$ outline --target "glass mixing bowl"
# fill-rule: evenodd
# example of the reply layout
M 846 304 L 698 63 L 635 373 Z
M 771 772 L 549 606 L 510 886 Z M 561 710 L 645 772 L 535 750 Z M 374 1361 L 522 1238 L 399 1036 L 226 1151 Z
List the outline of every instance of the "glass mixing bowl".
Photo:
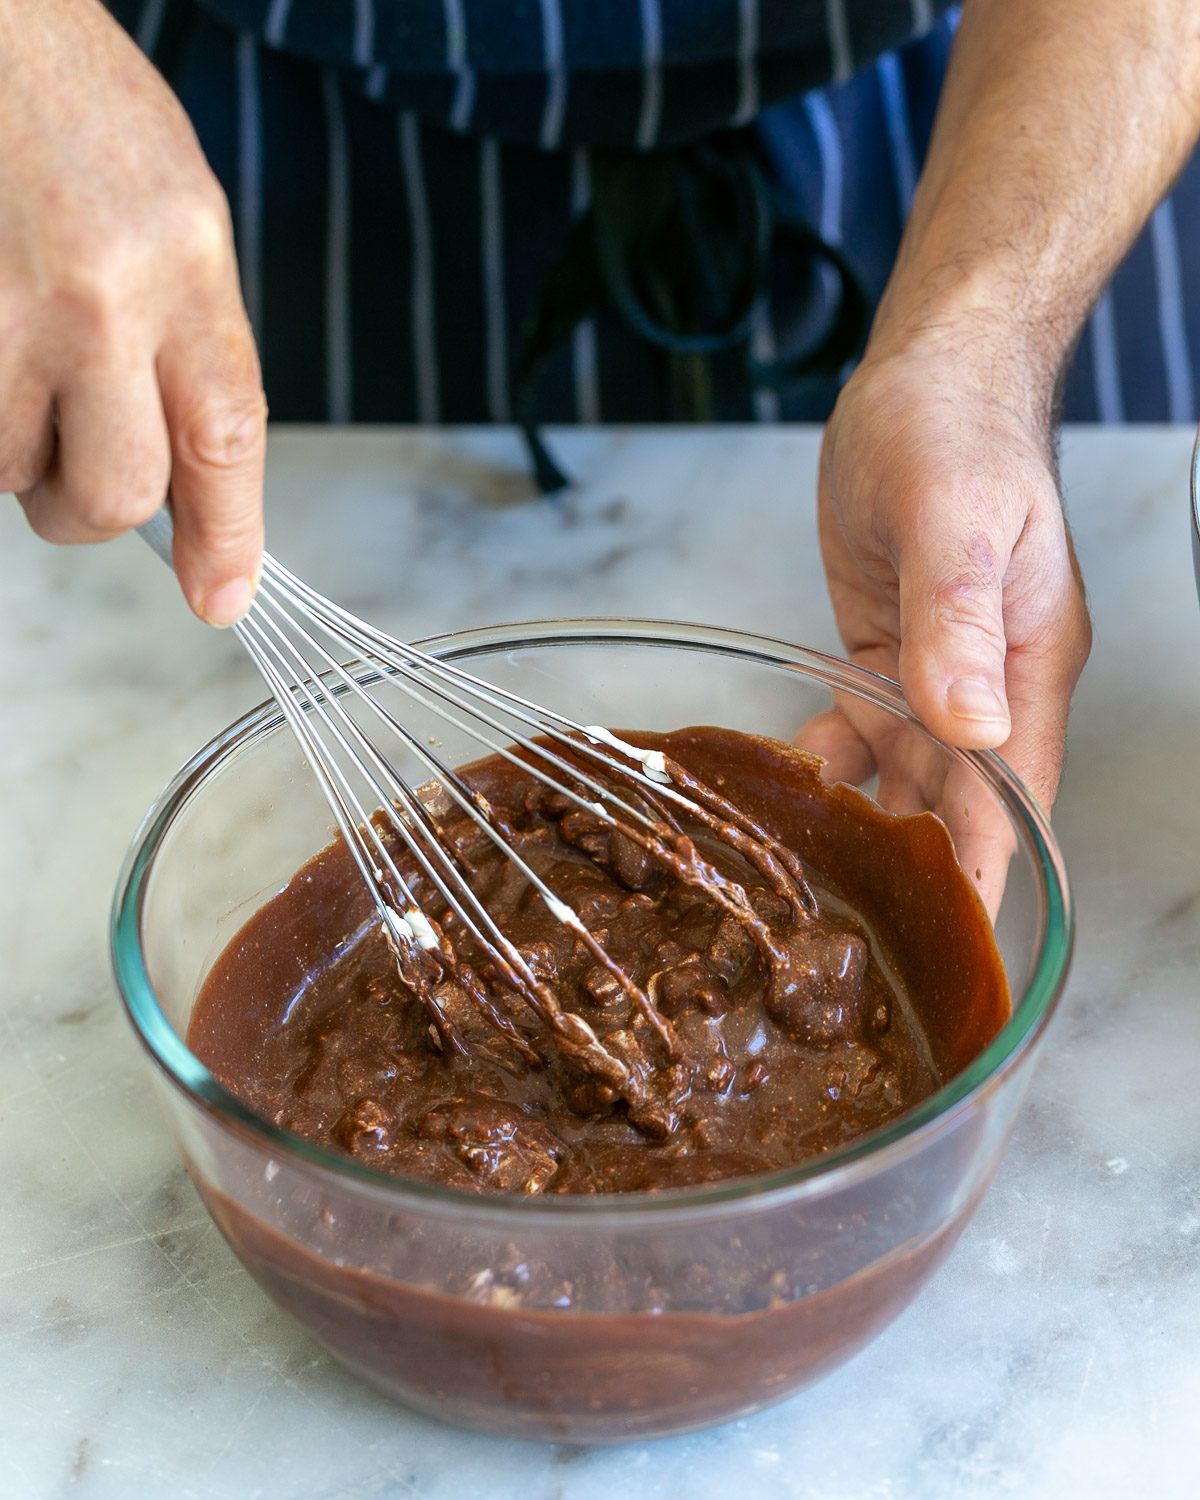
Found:
M 147 1054 L 182 1158 L 212 1216 L 254 1278 L 344 1363 L 414 1408 L 493 1431 L 560 1441 L 611 1441 L 677 1432 L 745 1414 L 788 1395 L 860 1349 L 906 1305 L 949 1250 L 994 1174 L 1068 968 L 1072 927 L 1065 867 L 1041 813 L 997 757 L 948 750 L 919 728 L 894 684 L 824 654 L 728 630 L 651 622 L 578 620 L 495 627 L 434 638 L 425 648 L 584 722 L 662 730 L 706 722 L 785 739 L 836 701 L 890 757 L 869 787 L 909 808 L 916 788 L 942 809 L 974 866 L 985 856 L 1009 867 L 987 892 L 1013 998 L 1012 1018 L 973 1062 L 919 1107 L 882 1129 L 814 1162 L 769 1174 L 659 1194 L 539 1199 L 484 1197 L 385 1176 L 290 1134 L 254 1114 L 219 1084 L 184 1044 L 191 1008 L 209 967 L 239 927 L 329 839 L 329 815 L 295 742 L 272 703 L 252 711 L 198 752 L 151 807 L 130 851 L 115 896 L 112 938 L 116 980 Z M 476 758 L 478 748 L 439 725 L 450 764 Z

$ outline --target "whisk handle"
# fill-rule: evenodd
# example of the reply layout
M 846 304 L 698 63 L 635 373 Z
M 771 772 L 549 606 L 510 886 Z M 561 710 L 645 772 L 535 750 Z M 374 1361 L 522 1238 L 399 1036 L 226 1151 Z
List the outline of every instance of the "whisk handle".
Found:
M 136 529 L 143 539 L 168 567 L 172 566 L 172 553 L 174 529 L 172 516 L 165 505 Z

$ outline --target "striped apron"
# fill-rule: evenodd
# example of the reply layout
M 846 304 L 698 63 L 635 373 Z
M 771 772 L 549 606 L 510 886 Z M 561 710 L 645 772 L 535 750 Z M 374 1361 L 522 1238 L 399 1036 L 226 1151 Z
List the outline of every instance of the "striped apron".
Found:
M 957 17 L 932 0 L 144 0 L 109 0 L 110 7 L 178 92 L 232 206 L 244 297 L 258 341 L 272 416 L 286 421 L 507 422 L 519 414 L 513 376 L 548 282 L 561 275 L 563 248 L 617 162 L 693 152 L 709 138 L 734 151 L 850 270 L 870 309 L 884 288 L 923 162 Z M 1092 313 L 1069 370 L 1063 400 L 1067 420 L 1196 420 L 1200 322 L 1200 257 L 1183 258 L 1179 245 L 1200 237 L 1200 162 L 1190 163 Z M 710 351 L 705 415 L 724 420 L 823 420 L 852 361 L 789 382 L 765 374 L 814 341 L 842 290 L 830 261 L 804 241 L 777 236 L 749 294 L 740 347 Z M 672 395 L 671 351 L 626 316 L 608 284 L 537 360 L 529 401 L 538 421 L 662 421 L 689 414 Z M 725 220 L 717 200 L 696 241 L 720 240 Z

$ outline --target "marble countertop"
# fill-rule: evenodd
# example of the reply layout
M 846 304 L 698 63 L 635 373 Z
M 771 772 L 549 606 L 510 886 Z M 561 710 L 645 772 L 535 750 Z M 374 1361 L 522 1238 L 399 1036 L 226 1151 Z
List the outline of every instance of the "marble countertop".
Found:
M 0 1496 L 88 1500 L 384 1500 L 575 1500 L 783 1496 L 804 1500 L 1194 1496 L 1200 1381 L 1200 834 L 1200 622 L 1188 548 L 1186 489 L 1190 431 L 1068 431 L 1063 449 L 1067 497 L 1096 619 L 1095 653 L 1079 692 L 1057 822 L 1080 907 L 1077 961 L 1011 1148 L 981 1210 L 937 1279 L 875 1344 L 816 1388 L 760 1416 L 692 1437 L 614 1449 L 558 1449 L 464 1433 L 398 1409 L 345 1373 L 251 1283 L 207 1218 L 176 1162 L 108 972 L 106 928 L 109 891 L 144 806 L 195 746 L 262 694 L 234 639 L 208 632 L 185 613 L 170 577 L 135 539 L 98 549 L 54 550 L 27 536 L 15 505 L 0 508 L 0 789 Z M 508 434 L 277 430 L 268 479 L 272 549 L 330 593 L 403 635 L 550 614 L 636 614 L 710 620 L 836 649 L 811 520 L 816 432 L 778 428 L 564 434 L 559 447 L 582 486 L 556 506 L 532 502 L 517 442 Z

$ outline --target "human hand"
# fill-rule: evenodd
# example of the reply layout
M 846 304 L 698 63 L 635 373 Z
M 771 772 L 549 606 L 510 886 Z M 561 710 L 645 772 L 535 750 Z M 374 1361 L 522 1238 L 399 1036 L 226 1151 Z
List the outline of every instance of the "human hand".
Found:
M 96 0 L 50 0 L 40 5 L 0 0 L 0 334 L 0 491 L 15 491 L 34 530 L 50 542 L 103 541 L 139 524 L 162 505 L 169 483 L 175 520 L 175 571 L 192 610 L 212 624 L 232 624 L 250 604 L 262 550 L 261 492 L 265 444 L 265 407 L 255 347 L 240 295 L 228 208 L 183 110 L 164 81 Z
M 911 708 L 933 734 L 957 748 L 997 748 L 1048 811 L 1058 790 L 1070 697 L 1090 650 L 1090 623 L 1060 501 L 1044 402 L 1014 368 L 1007 383 L 976 341 L 937 337 L 869 354 L 843 391 L 824 436 L 819 483 L 819 532 L 830 595 L 846 650 L 858 664 L 899 679 Z M 961 860 L 992 911 L 998 904 L 1012 841 L 1006 817 L 972 772 L 951 768 L 928 740 L 889 715 L 845 697 L 805 728 L 800 742 L 828 759 L 830 776 L 860 783 L 877 772 L 880 803 L 896 811 L 938 810 L 949 824 Z

